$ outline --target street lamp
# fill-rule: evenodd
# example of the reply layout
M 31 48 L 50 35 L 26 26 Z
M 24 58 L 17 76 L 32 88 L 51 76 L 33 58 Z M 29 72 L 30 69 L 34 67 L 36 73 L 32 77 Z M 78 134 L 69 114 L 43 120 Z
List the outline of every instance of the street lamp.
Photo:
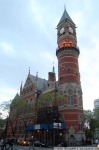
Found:
M 56 119 L 54 117 L 53 129 L 53 147 L 55 144 L 55 133 L 54 124 Z

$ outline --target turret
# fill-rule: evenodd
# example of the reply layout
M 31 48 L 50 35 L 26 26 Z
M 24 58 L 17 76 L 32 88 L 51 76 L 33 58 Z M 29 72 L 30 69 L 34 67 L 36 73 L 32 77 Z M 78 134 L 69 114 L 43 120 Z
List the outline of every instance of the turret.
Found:
M 53 64 L 52 72 L 49 72 L 48 75 L 48 80 L 51 81 L 56 81 L 55 68 Z
M 66 8 L 65 8 L 62 16 L 57 26 L 57 40 L 58 48 L 56 50 L 56 55 L 58 59 L 58 81 L 60 85 L 60 83 L 69 82 L 67 81 L 72 82 L 70 81 L 75 82 L 80 82 L 79 68 L 78 63 L 79 49 L 77 45 L 76 30 L 76 26 L 68 14 L 66 10 Z

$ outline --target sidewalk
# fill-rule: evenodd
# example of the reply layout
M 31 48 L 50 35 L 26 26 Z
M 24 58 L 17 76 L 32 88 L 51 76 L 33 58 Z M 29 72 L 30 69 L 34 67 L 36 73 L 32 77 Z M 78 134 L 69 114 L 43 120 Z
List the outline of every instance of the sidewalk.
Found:
M 78 145 L 80 146 L 76 145 L 74 146 L 75 145 L 69 146 L 66 147 L 95 147 L 96 149 L 96 144 L 91 144 L 93 145 Z M 62 146 L 49 146 L 49 148 L 60 147 Z
M 86 145 L 74 146 L 67 146 L 70 147 L 96 147 L 96 144 L 91 144 L 93 145 Z

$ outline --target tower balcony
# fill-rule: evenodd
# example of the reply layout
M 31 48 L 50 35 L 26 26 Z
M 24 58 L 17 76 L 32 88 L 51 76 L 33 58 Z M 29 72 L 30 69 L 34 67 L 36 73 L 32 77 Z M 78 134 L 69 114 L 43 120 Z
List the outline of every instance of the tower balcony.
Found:
M 59 48 L 59 46 L 56 50 L 56 56 L 61 52 L 68 51 L 70 51 L 75 52 L 79 57 L 80 51 L 78 46 L 75 46 L 77 47 L 72 46 L 66 46 Z

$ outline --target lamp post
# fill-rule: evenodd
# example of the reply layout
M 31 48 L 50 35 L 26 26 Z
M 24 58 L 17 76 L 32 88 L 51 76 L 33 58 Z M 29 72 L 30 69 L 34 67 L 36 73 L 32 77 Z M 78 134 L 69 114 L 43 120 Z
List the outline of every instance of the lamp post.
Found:
M 49 130 L 47 130 L 47 145 L 48 143 L 48 136 Z
M 54 119 L 53 128 L 53 146 L 55 146 L 55 133 L 54 124 L 56 119 Z
M 59 142 L 60 144 L 62 140 L 63 142 L 62 137 L 63 136 L 61 132 L 59 135 Z

